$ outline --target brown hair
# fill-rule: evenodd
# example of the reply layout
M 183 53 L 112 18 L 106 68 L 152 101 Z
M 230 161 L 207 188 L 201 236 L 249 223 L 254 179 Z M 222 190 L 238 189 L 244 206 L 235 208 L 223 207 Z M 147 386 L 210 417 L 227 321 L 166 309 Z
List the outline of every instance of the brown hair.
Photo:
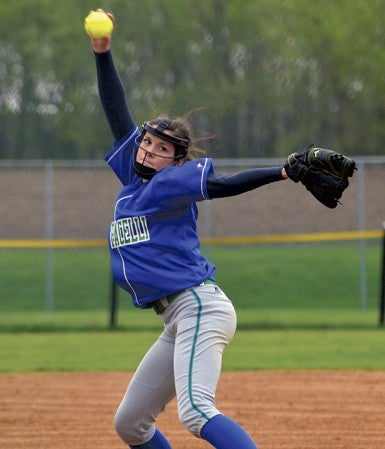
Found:
M 206 153 L 202 150 L 196 147 L 191 125 L 187 118 L 179 117 L 175 117 L 173 118 L 166 115 L 162 115 L 150 121 L 149 122 L 151 126 L 155 125 L 159 125 L 161 123 L 168 122 L 167 130 L 171 131 L 172 135 L 178 138 L 187 140 L 189 143 L 185 157 L 182 159 L 182 163 L 186 161 L 192 160 L 200 157 Z M 181 149 L 176 146 L 176 155 L 180 154 Z

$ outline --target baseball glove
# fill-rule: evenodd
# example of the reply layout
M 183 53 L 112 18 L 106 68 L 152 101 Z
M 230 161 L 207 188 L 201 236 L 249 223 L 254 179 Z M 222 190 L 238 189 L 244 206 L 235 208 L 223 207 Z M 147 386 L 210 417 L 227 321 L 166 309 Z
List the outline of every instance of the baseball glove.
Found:
M 284 166 L 288 177 L 295 182 L 301 182 L 306 188 L 316 199 L 329 208 L 335 208 L 339 202 L 345 189 L 349 186 L 348 178 L 353 176 L 356 165 L 353 160 L 343 155 L 330 150 L 313 147 L 312 144 L 309 148 L 303 149 L 288 156 Z

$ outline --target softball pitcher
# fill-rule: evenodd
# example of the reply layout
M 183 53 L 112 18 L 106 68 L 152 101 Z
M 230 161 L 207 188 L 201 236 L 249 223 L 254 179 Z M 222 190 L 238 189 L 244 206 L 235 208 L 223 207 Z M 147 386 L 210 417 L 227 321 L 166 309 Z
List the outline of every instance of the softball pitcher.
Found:
M 111 51 L 111 36 L 91 40 L 96 63 L 98 86 L 101 102 L 114 138 L 114 144 L 105 159 L 123 185 L 116 201 L 109 233 L 109 243 L 113 273 L 119 285 L 131 295 L 134 305 L 139 308 L 153 308 L 164 322 L 164 330 L 138 366 L 115 416 L 115 428 L 121 438 L 130 448 L 151 449 L 171 449 L 171 445 L 155 424 L 158 415 L 173 398 L 177 398 L 179 419 L 188 431 L 219 449 L 255 449 L 256 445 L 242 427 L 217 409 L 215 403 L 215 393 L 221 370 L 223 350 L 233 337 L 236 327 L 236 316 L 232 303 L 215 281 L 215 267 L 200 253 L 200 243 L 197 231 L 197 202 L 236 195 L 269 183 L 286 179 L 284 167 L 248 170 L 229 176 L 216 175 L 212 159 L 198 156 L 194 147 L 189 124 L 183 119 L 164 116 L 147 121 L 139 128 L 131 116 L 121 81 L 115 69 Z

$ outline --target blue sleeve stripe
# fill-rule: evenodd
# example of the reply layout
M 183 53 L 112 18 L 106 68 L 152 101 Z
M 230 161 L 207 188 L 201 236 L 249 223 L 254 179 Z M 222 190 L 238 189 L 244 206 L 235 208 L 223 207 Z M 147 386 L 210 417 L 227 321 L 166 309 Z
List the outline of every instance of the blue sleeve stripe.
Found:
M 109 164 L 112 159 L 136 136 L 138 131 L 139 131 L 138 126 L 136 126 L 135 129 L 122 140 L 118 143 L 119 145 L 115 151 L 110 155 L 109 156 L 107 160 L 106 158 L 106 162 Z
M 206 158 L 205 161 L 204 167 L 202 171 L 201 180 L 201 192 L 202 196 L 205 200 L 209 200 L 210 199 L 208 195 L 207 194 L 207 175 L 209 160 L 210 159 Z

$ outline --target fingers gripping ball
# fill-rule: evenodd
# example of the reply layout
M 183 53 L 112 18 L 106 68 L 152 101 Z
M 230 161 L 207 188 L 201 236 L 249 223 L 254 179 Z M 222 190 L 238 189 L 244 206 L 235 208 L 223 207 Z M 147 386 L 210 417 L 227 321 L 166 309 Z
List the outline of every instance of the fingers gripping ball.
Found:
M 101 11 L 90 11 L 84 22 L 85 31 L 91 38 L 95 39 L 102 38 L 111 34 L 113 30 L 114 26 L 113 22 L 109 16 L 105 12 Z

